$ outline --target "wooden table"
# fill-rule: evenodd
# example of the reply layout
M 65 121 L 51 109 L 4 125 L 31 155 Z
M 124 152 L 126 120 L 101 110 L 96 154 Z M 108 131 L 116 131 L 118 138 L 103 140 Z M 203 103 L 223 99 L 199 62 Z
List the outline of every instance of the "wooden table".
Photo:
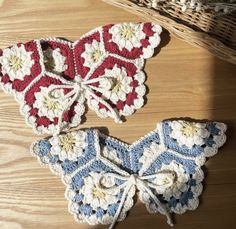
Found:
M 206 162 L 207 174 L 200 206 L 197 210 L 181 215 L 175 216 L 176 229 L 234 228 L 236 221 L 236 100 L 236 66 L 224 62 L 211 55 L 207 51 L 192 46 L 171 36 L 168 39 L 168 33 L 163 33 L 162 50 L 146 63 L 145 70 L 148 76 L 146 83 L 149 89 L 146 105 L 121 125 L 116 124 L 110 119 L 100 119 L 90 110 L 86 115 L 88 121 L 80 127 L 103 127 L 106 132 L 129 143 L 134 141 L 146 133 L 155 128 L 156 122 L 169 118 L 178 117 L 190 117 L 196 119 L 205 119 L 221 121 L 228 124 L 228 141 L 218 154 Z M 19 105 L 14 101 L 13 97 L 5 94 L 1 90 L 0 95 L 0 229 L 32 229 L 43 228 L 47 229 L 106 228 L 102 226 L 93 227 L 86 224 L 81 225 L 77 224 L 67 210 L 67 202 L 64 198 L 64 192 L 65 188 L 59 178 L 51 174 L 48 168 L 42 168 L 29 152 L 31 142 L 42 137 L 35 135 L 30 128 L 26 126 L 23 118 L 19 113 Z M 98 26 L 109 23 L 117 23 L 127 21 L 142 21 L 142 19 L 129 13 L 96 0 L 65 1 L 45 0 L 38 1 L 34 0 L 0 0 L 0 49 L 21 41 L 26 41 L 36 38 L 55 36 L 76 40 L 84 33 Z M 126 220 L 118 224 L 117 228 L 133 228 L 137 229 L 146 228 L 169 228 L 163 216 L 148 214 L 144 206 L 138 202 L 132 210 Z

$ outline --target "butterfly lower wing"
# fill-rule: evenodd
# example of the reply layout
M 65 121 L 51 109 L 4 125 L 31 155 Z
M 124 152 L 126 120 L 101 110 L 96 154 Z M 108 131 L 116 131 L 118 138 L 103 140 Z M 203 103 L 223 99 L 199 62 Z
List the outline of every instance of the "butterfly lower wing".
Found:
M 47 73 L 42 75 L 38 81 L 33 84 L 22 94 L 23 96 L 20 110 L 25 117 L 25 119 L 28 125 L 31 126 L 36 133 L 43 133 L 52 134 L 56 132 L 59 128 L 58 120 L 62 115 L 62 123 L 59 129 L 67 129 L 78 125 L 81 121 L 81 117 L 85 111 L 84 104 L 85 98 L 82 93 L 76 101 L 74 101 L 72 105 L 66 109 L 64 107 L 69 103 L 71 98 L 65 98 L 66 94 L 72 90 L 70 89 L 58 89 L 52 92 L 54 97 L 56 98 L 52 98 L 50 94 L 50 88 L 53 86 L 59 86 L 64 84 L 65 80 L 57 75 L 51 73 Z
M 125 191 L 122 185 L 122 181 L 111 177 L 104 179 L 101 177 L 108 172 L 112 173 L 116 172 L 108 165 L 102 161 L 98 160 L 93 162 L 93 163 L 74 174 L 74 175 L 68 183 L 69 186 L 67 187 L 66 196 L 70 202 L 69 207 L 70 212 L 74 214 L 75 218 L 80 222 L 86 222 L 90 224 L 109 224 L 113 223 L 114 219 L 119 207 L 122 198 Z M 125 197 L 125 200 L 122 206 L 122 209 L 118 217 L 117 221 L 122 221 L 126 216 L 127 211 L 133 206 L 133 197 L 135 193 L 134 186 Z M 101 190 L 100 185 L 104 186 Z
M 93 79 L 98 77 L 105 78 L 102 80 L 100 80 L 94 88 L 94 92 L 97 97 L 102 99 L 103 101 L 97 99 L 91 94 L 87 96 L 88 102 L 88 106 L 97 113 L 98 116 L 103 117 L 114 117 L 111 111 L 105 103 L 106 103 L 120 116 L 128 116 L 134 113 L 137 109 L 141 108 L 144 104 L 144 96 L 146 93 L 146 88 L 144 84 L 145 77 L 144 73 L 131 63 L 128 63 L 124 61 L 118 61 L 117 58 L 112 57 L 108 57 L 98 69 L 98 71 L 94 72 L 91 77 Z
M 199 201 L 198 197 L 202 192 L 202 183 L 201 183 L 204 178 L 204 174 L 200 167 L 196 167 L 193 172 L 189 172 L 189 171 L 184 163 L 179 162 L 172 160 L 171 162 L 166 164 L 162 163 L 159 169 L 154 172 L 157 173 L 155 178 L 148 180 L 152 187 L 150 189 L 154 196 L 156 196 L 161 203 L 168 212 L 173 212 L 178 214 L 182 214 L 188 210 L 194 210 L 198 207 Z M 140 199 L 146 206 L 147 210 L 151 213 L 155 213 L 159 212 L 164 214 L 163 208 L 159 206 L 145 189 L 140 192 Z M 174 181 L 173 185 L 168 186 L 168 174 L 174 175 Z M 163 173 L 165 175 L 159 175 Z
M 67 188 L 65 195 L 69 202 L 69 210 L 74 216 L 77 221 L 82 222 L 86 222 L 90 224 L 109 224 L 113 223 L 114 218 L 119 207 L 120 202 L 123 197 L 124 189 L 124 181 L 113 177 L 106 176 L 107 173 L 112 173 L 116 174 L 118 168 L 114 160 L 108 154 L 103 155 L 104 148 L 102 145 L 103 138 L 94 130 L 88 130 L 86 131 L 76 131 L 54 137 L 47 140 L 41 140 L 34 143 L 31 150 L 32 154 L 38 158 L 38 160 L 44 164 L 49 166 L 52 172 L 61 176 L 63 181 Z M 133 186 L 129 191 L 128 195 L 125 197 L 123 206 L 117 220 L 120 221 L 124 219 L 128 210 L 133 206 L 133 198 L 135 191 Z
M 205 158 L 213 155 L 217 152 L 219 147 L 225 142 L 225 133 L 226 127 L 223 123 L 213 122 L 202 123 L 190 122 L 179 120 L 173 121 L 165 121 L 159 124 L 156 130 L 152 132 L 131 146 L 133 164 L 136 164 L 135 171 L 142 177 L 146 177 L 148 188 L 153 194 L 160 201 L 163 208 L 155 202 L 149 191 L 144 189 L 140 191 L 140 199 L 146 206 L 148 211 L 152 213 L 158 212 L 165 213 L 162 209 L 167 209 L 167 211 L 181 214 L 188 210 L 193 210 L 197 208 L 199 202 L 198 197 L 202 191 L 202 182 L 204 174 L 200 167 L 205 163 Z M 192 140 L 182 137 L 183 132 L 190 138 L 189 133 L 193 134 L 191 137 Z M 182 144 L 184 141 L 189 147 Z

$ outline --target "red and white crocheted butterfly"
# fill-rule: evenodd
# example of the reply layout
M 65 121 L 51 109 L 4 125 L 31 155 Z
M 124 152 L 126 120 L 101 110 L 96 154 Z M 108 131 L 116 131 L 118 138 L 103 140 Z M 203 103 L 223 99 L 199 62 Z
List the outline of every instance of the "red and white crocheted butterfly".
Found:
M 130 115 L 137 109 L 143 106 L 144 100 L 143 100 L 146 90 L 144 84 L 145 76 L 142 70 L 144 63 L 144 59 L 150 58 L 154 52 L 154 48 L 160 43 L 160 34 L 162 30 L 160 26 L 149 23 L 121 23 L 123 24 L 108 25 L 94 29 L 80 38 L 79 40 L 74 43 L 60 39 L 53 38 L 33 40 L 24 44 L 20 43 L 0 51 L 0 84 L 5 91 L 13 93 L 16 99 L 21 105 L 20 111 L 25 117 L 27 123 L 33 128 L 36 133 L 43 133 L 54 134 L 66 129 L 77 126 L 81 121 L 81 117 L 85 111 L 84 104 L 86 99 L 89 107 L 96 112 L 99 117 L 110 117 L 114 118 L 116 122 L 120 122 L 120 116 L 126 116 Z

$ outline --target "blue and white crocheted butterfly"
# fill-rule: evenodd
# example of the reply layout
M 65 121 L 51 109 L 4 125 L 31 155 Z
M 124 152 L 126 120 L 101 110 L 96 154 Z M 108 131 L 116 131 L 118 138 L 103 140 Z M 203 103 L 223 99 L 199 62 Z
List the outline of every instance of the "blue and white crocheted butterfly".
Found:
M 66 186 L 66 196 L 69 201 L 69 210 L 75 217 L 77 221 L 92 224 L 109 224 L 112 229 L 116 222 L 124 219 L 127 213 L 133 205 L 133 198 L 137 189 L 139 192 L 139 198 L 146 206 L 147 210 L 151 213 L 160 213 L 166 215 L 168 224 L 173 225 L 170 215 L 172 213 L 182 214 L 187 210 L 193 210 L 197 208 L 199 202 L 198 197 L 202 191 L 202 181 L 204 177 L 201 167 L 204 163 L 206 157 L 210 157 L 217 153 L 219 147 L 223 145 L 226 139 L 225 133 L 227 125 L 217 122 L 198 123 L 179 120 L 172 121 L 164 121 L 158 124 L 156 129 L 134 143 L 130 145 L 113 138 L 104 135 L 95 129 L 89 129 L 85 131 L 76 131 L 52 137 L 47 140 L 40 140 L 32 144 L 32 152 L 43 164 L 47 164 L 54 173 L 61 175 Z

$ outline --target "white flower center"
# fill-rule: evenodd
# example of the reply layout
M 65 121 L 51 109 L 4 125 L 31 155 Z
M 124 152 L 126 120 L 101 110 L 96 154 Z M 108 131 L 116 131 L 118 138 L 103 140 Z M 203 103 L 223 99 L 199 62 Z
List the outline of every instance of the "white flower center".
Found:
M 184 124 L 182 127 L 181 131 L 182 133 L 183 134 L 188 137 L 193 137 L 198 131 L 198 127 L 197 129 L 196 125 L 192 124 Z
M 125 25 L 127 26 L 124 26 L 121 28 L 120 35 L 123 39 L 127 40 L 131 40 L 135 35 L 135 29 L 129 25 Z
M 13 72 L 16 72 L 22 68 L 23 63 L 22 59 L 17 56 L 13 55 L 8 59 L 9 66 L 15 71 Z
M 102 57 L 103 56 L 103 52 L 101 50 L 97 49 L 92 53 L 92 58 L 93 62 L 98 62 Z
M 60 105 L 58 101 L 50 99 L 51 98 L 45 97 L 44 96 L 44 100 L 43 103 L 46 108 L 50 110 L 54 110 L 58 109 L 59 105 Z
M 60 139 L 60 143 L 59 143 L 63 150 L 67 151 L 65 152 L 72 151 L 75 145 L 76 139 L 70 134 L 69 134 L 62 136 L 62 138 Z
M 94 187 L 93 190 L 93 197 L 99 199 L 105 199 L 106 195 L 105 192 L 104 192 L 100 189 L 96 187 Z

